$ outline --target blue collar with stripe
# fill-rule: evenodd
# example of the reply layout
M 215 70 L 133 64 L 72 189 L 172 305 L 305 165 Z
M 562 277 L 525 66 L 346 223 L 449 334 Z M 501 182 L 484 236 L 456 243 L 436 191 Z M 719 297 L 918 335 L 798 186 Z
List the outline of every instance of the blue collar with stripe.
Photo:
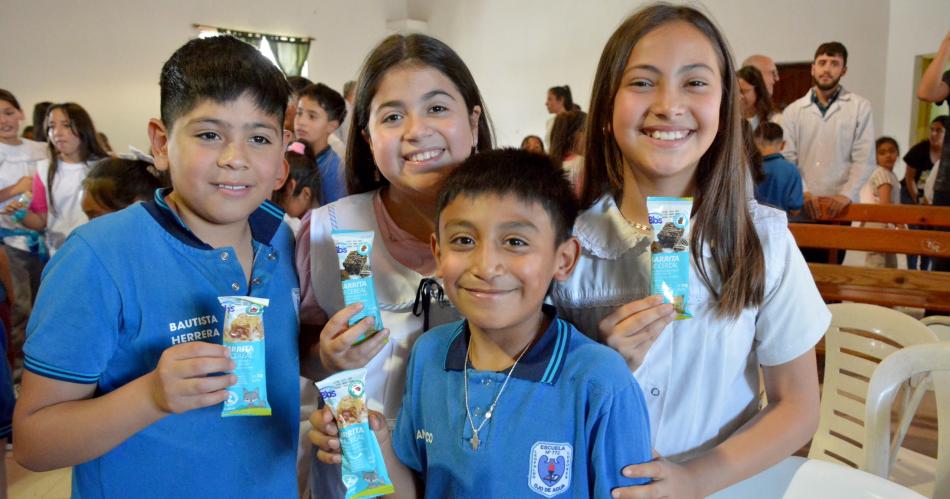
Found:
M 180 241 L 189 246 L 201 249 L 214 249 L 195 235 L 181 219 L 179 215 L 168 206 L 165 198 L 172 192 L 172 188 L 156 189 L 153 200 L 142 204 L 147 212 L 168 232 Z M 265 200 L 257 209 L 248 216 L 248 222 L 250 226 L 253 240 L 269 246 L 283 220 L 284 211 L 269 200 Z
M 569 347 L 572 328 L 570 324 L 558 318 L 555 308 L 550 305 L 543 305 L 542 312 L 552 320 L 542 336 L 521 359 L 511 376 L 516 378 L 553 385 L 557 380 L 564 364 Z M 449 346 L 444 365 L 445 370 L 461 371 L 467 364 L 466 354 L 469 335 L 468 324 L 467 320 L 460 323 Z

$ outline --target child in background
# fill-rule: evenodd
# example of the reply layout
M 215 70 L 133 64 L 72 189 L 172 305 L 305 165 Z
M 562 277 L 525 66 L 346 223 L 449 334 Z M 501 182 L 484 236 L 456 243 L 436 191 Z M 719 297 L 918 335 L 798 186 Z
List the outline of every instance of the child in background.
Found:
M 549 151 L 549 155 L 555 165 L 565 170 L 568 174 L 568 178 L 575 191 L 579 195 L 583 188 L 584 140 L 584 136 L 587 114 L 581 111 L 566 111 L 557 115 L 551 131 L 551 145 Z
M 79 105 L 72 102 L 49 106 L 47 123 L 50 159 L 39 162 L 33 181 L 33 198 L 21 221 L 24 226 L 32 230 L 45 231 L 45 240 L 51 256 L 59 249 L 73 229 L 89 221 L 81 207 L 82 193 L 82 183 L 93 163 L 109 155 L 100 145 L 94 125 L 88 113 Z M 23 206 L 13 201 L 7 208 L 15 212 Z
M 153 163 L 143 160 L 112 157 L 97 162 L 90 170 L 83 182 L 82 210 L 90 220 L 106 214 L 121 210 L 135 203 L 144 202 L 154 199 L 155 190 L 171 186 L 165 172 L 152 171 Z
M 398 497 L 470 497 L 513 498 L 549 496 L 608 499 L 613 488 L 645 482 L 620 475 L 622 465 L 651 460 L 648 417 L 640 389 L 618 354 L 584 336 L 542 302 L 552 281 L 564 280 L 572 271 L 581 249 L 571 233 L 577 209 L 572 186 L 549 158 L 513 149 L 484 152 L 470 158 L 447 179 L 437 206 L 437 229 L 430 242 L 447 296 L 466 320 L 440 326 L 417 340 L 409 362 L 405 397 L 391 438 L 380 414 L 372 412 Z M 322 459 L 333 463 L 339 458 L 335 427 L 329 409 L 320 412 L 324 424 L 314 431 Z M 414 476 L 422 487 L 416 492 Z
M 285 211 L 285 220 L 296 235 L 299 230 L 301 223 L 301 217 L 321 205 L 321 184 L 319 171 L 315 165 L 312 153 L 304 142 L 292 142 L 284 156 L 289 168 L 289 176 L 284 185 L 273 193 L 272 200 Z
M 521 145 L 521 149 L 531 152 L 539 154 L 545 154 L 544 144 L 541 139 L 541 138 L 535 135 L 527 135 L 522 141 Z
M 412 346 L 427 324 L 434 326 L 458 319 L 457 314 L 434 293 L 431 279 L 436 269 L 428 241 L 434 231 L 437 195 L 447 175 L 475 151 L 492 149 L 492 135 L 480 93 L 468 68 L 451 48 L 430 36 L 415 34 L 389 36 L 373 49 L 364 63 L 356 92 L 353 123 L 347 145 L 347 184 L 352 195 L 314 210 L 309 228 L 301 228 L 297 251 L 309 250 L 309 260 L 297 262 L 301 277 L 301 320 L 302 330 L 320 331 L 318 345 L 301 349 L 310 360 L 301 363 L 307 376 L 316 381 L 341 370 L 367 367 L 366 393 L 369 407 L 395 419 L 401 404 L 406 364 Z M 370 316 L 350 327 L 348 321 L 361 309 L 360 303 L 344 307 L 340 285 L 339 261 L 330 234 L 334 230 L 371 230 L 376 233 L 371 255 L 375 283 L 378 301 L 385 329 L 355 347 L 354 341 L 375 327 Z M 339 467 L 319 463 L 311 475 L 313 497 L 323 499 L 343 498 Z
M 304 88 L 299 94 L 294 126 L 297 139 L 307 144 L 314 153 L 321 180 L 321 198 L 324 203 L 330 203 L 345 196 L 347 192 L 343 177 L 341 158 L 328 144 L 329 136 L 338 128 L 346 113 L 345 103 L 341 95 L 321 82 Z
M 148 131 L 157 169 L 168 172 L 174 189 L 157 191 L 153 199 L 79 227 L 48 265 L 28 331 L 25 372 L 15 415 L 15 458 L 32 471 L 73 466 L 73 496 L 86 498 L 165 497 L 294 497 L 297 492 L 294 464 L 299 415 L 296 292 L 292 235 L 282 222 L 282 211 L 266 199 L 287 174 L 282 157 L 290 136 L 281 126 L 290 91 L 282 73 L 255 48 L 230 36 L 187 41 L 163 66 L 160 81 L 162 118 L 149 120 Z M 222 417 L 222 405 L 236 379 L 229 349 L 221 344 L 224 313 L 218 297 L 248 295 L 270 300 L 262 319 L 266 335 L 266 394 L 273 413 L 270 417 Z
M 35 296 L 39 286 L 43 263 L 39 253 L 43 234 L 25 229 L 13 219 L 14 212 L 12 207 L 0 214 L 0 229 L 6 257 L 9 261 L 12 285 L 6 288 L 10 308 L 5 310 L 4 323 L 12 345 L 7 351 L 11 359 L 17 356 L 24 339 L 26 326 Z M 47 144 L 18 137 L 19 128 L 25 117 L 19 102 L 11 92 L 0 88 L 0 205 L 32 197 L 32 184 L 38 163 L 48 158 Z M 17 299 L 15 304 L 11 299 L 14 295 Z
M 859 198 L 861 203 L 874 204 L 900 204 L 900 183 L 893 169 L 899 155 L 899 146 L 893 138 L 886 136 L 882 136 L 875 141 L 877 166 L 868 181 L 862 188 Z M 897 255 L 892 253 L 867 252 L 865 266 L 875 268 L 897 268 Z M 875 228 L 895 228 L 893 224 L 866 222 L 861 226 Z
M 574 227 L 583 250 L 575 272 L 563 283 L 555 282 L 552 298 L 563 318 L 622 353 L 644 391 L 657 458 L 651 463 L 624 468 L 624 476 L 653 478 L 653 483 L 614 490 L 615 497 L 703 497 L 763 470 L 795 452 L 811 438 L 818 424 L 818 380 L 813 346 L 823 335 L 831 319 L 787 226 L 785 213 L 753 202 L 732 58 L 723 36 L 707 17 L 691 7 L 656 4 L 644 7 L 622 23 L 607 42 L 595 74 L 588 125 L 583 204 L 587 206 Z M 648 196 L 693 197 L 689 299 L 695 318 L 673 322 L 675 310 L 659 296 L 650 296 L 652 231 L 645 202 Z M 759 365 L 763 367 L 768 406 L 759 411 Z
M 755 144 L 763 158 L 764 180 L 755 186 L 755 198 L 761 204 L 775 207 L 784 211 L 792 216 L 797 216 L 801 211 L 803 204 L 803 189 L 801 177 L 795 165 L 785 160 L 781 152 L 784 147 L 784 132 L 780 125 L 770 122 L 763 122 L 755 129 L 754 138 Z
M 299 96 L 300 91 L 314 83 L 310 80 L 301 76 L 288 76 L 287 80 L 293 92 L 288 104 L 284 120 L 284 129 L 289 131 L 294 132 L 294 123 L 296 115 Z

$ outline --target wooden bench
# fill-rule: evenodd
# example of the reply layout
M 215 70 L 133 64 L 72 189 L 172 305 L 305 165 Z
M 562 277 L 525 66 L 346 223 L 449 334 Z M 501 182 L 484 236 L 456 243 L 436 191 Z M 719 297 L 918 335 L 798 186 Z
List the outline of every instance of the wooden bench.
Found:
M 852 250 L 921 255 L 950 259 L 950 232 L 935 230 L 903 230 L 851 226 L 851 222 L 876 222 L 926 226 L 936 228 L 950 228 L 950 207 L 852 204 L 837 217 L 825 219 L 835 225 L 791 223 L 789 227 L 799 247 L 835 250 Z M 950 314 L 950 272 L 939 272 L 843 266 L 829 263 L 810 263 L 809 267 L 820 293 L 826 301 L 849 301 L 891 306 L 917 307 Z

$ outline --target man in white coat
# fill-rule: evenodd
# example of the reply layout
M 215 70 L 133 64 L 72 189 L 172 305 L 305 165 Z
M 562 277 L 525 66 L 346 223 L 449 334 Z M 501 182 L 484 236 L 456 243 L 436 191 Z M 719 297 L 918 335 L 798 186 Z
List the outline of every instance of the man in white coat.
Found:
M 861 188 L 874 170 L 874 131 L 870 101 L 848 91 L 839 83 L 847 70 L 847 50 L 840 42 L 827 42 L 818 47 L 811 70 L 814 85 L 806 95 L 787 106 L 783 113 L 783 127 L 785 131 L 786 147 L 783 153 L 787 160 L 797 165 L 805 185 L 804 200 L 804 212 L 811 218 L 818 218 L 822 215 L 833 217 L 842 211 L 852 202 L 856 202 Z

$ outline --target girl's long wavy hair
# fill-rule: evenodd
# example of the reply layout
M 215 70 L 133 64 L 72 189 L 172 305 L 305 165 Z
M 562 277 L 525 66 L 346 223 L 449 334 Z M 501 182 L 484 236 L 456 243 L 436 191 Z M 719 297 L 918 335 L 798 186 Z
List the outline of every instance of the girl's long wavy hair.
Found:
M 694 201 L 693 256 L 700 277 L 717 301 L 716 312 L 719 317 L 736 318 L 745 307 L 760 305 L 764 299 L 765 267 L 762 246 L 754 227 L 749 207 L 749 198 L 751 178 L 741 130 L 741 115 L 735 71 L 730 51 L 724 38 L 712 22 L 695 8 L 660 3 L 647 6 L 626 19 L 608 40 L 600 59 L 593 86 L 586 137 L 585 178 L 582 205 L 588 207 L 605 194 L 622 197 L 625 161 L 611 131 L 614 102 L 629 55 L 640 39 L 660 26 L 677 21 L 689 23 L 708 38 L 719 60 L 723 90 L 719 113 L 719 129 L 714 141 L 698 162 L 695 181 L 698 192 Z M 710 267 L 701 256 L 708 246 L 713 257 Z M 718 276 L 723 283 L 718 288 L 713 285 L 713 276 Z
M 79 138 L 80 142 L 79 156 L 80 160 L 87 163 L 101 159 L 109 156 L 98 140 L 96 129 L 90 116 L 81 105 L 71 102 L 50 105 L 46 112 L 46 118 L 47 134 L 51 114 L 57 109 L 63 112 L 68 118 L 72 132 Z M 47 138 L 50 161 L 50 166 L 45 180 L 48 192 L 48 208 L 51 213 L 56 212 L 53 196 L 53 183 L 57 173 L 59 164 L 58 152 L 51 140 Z

